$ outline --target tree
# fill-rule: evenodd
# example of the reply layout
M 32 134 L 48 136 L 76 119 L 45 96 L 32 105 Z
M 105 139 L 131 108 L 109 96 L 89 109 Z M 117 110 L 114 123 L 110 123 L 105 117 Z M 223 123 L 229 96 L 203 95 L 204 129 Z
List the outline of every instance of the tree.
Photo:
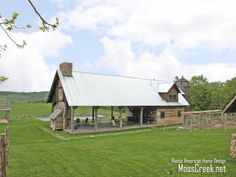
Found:
M 193 76 L 190 81 L 190 101 L 191 109 L 194 110 L 207 110 L 209 107 L 211 100 L 211 95 L 208 83 L 207 78 L 206 78 L 202 75 L 198 76 Z
M 225 83 L 221 82 L 215 82 L 209 83 L 206 78 L 202 75 L 198 76 L 193 76 L 190 81 L 190 101 L 191 109 L 194 110 L 205 110 L 218 109 L 222 109 L 225 105 L 230 99 L 232 97 L 236 94 L 236 77 L 226 81 Z
M 22 27 L 17 26 L 16 23 L 17 20 L 20 14 L 16 12 L 12 12 L 12 13 L 11 17 L 7 18 L 4 18 L 0 13 L 0 24 L 1 30 L 3 30 L 10 40 L 18 47 L 24 47 L 26 44 L 25 40 L 24 42 L 23 40 L 22 44 L 17 43 L 11 36 L 9 33 L 11 31 L 15 29 L 27 29 L 32 27 L 32 25 L 30 23 Z M 34 12 L 39 18 L 41 21 L 41 26 L 39 26 L 39 29 L 44 32 L 53 29 L 53 30 L 57 28 L 59 24 L 59 22 L 58 18 L 54 19 L 56 20 L 56 22 L 52 24 L 45 20 L 32 2 L 31 0 L 27 0 L 29 4 L 32 8 Z M 0 45 L 0 50 L 5 50 L 7 46 L 3 44 Z
M 0 77 L 0 84 L 8 79 L 7 77 L 1 76 Z
M 232 97 L 236 94 L 236 77 L 235 77 L 231 79 L 226 81 L 223 89 L 225 102 L 226 102 Z
M 220 82 L 211 82 L 213 83 L 209 83 L 209 88 L 211 95 L 211 101 L 209 107 L 209 109 L 220 109 L 224 106 L 225 102 L 224 89 L 223 91 L 224 87 L 224 83 Z
M 32 26 L 30 23 L 22 27 L 17 26 L 16 23 L 17 20 L 20 14 L 16 12 L 12 12 L 12 13 L 11 17 L 7 18 L 4 18 L 0 13 L 0 29 L 3 30 L 9 39 L 9 40 L 13 42 L 17 47 L 22 48 L 26 45 L 26 41 L 23 40 L 22 43 L 19 43 L 14 40 L 11 36 L 9 32 L 10 32 L 15 29 L 22 29 L 22 30 L 31 28 Z M 59 25 L 59 21 L 57 17 L 56 20 L 56 22 L 54 24 L 50 23 L 44 19 L 31 0 L 27 0 L 29 4 L 32 8 L 35 14 L 37 14 L 37 15 L 41 21 L 41 26 L 39 26 L 39 29 L 43 32 L 48 31 L 51 29 L 55 30 L 58 26 Z M 1 52 L 6 50 L 7 46 L 6 44 L 0 44 L 0 55 L 1 53 Z M 0 77 L 0 83 L 1 83 L 8 79 L 7 77 L 1 76 Z

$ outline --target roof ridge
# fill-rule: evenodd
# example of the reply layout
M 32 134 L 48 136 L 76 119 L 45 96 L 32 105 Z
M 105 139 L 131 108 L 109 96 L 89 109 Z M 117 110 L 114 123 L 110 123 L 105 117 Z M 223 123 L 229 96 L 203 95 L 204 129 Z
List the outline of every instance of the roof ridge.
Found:
M 88 72 L 80 71 L 74 71 L 72 72 L 79 73 L 88 74 L 95 75 L 106 76 L 121 77 L 126 78 L 137 79 L 142 80 L 155 81 L 159 81 L 164 82 L 159 84 L 164 84 L 173 83 L 173 81 L 162 80 L 154 79 L 156 78 L 150 79 L 144 78 L 132 76 L 118 75 L 113 74 L 97 73 Z

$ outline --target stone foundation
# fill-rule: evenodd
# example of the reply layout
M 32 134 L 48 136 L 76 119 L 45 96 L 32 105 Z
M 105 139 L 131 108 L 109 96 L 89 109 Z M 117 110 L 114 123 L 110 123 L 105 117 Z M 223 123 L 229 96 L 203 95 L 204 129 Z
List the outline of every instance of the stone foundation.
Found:
M 232 134 L 231 142 L 230 151 L 230 156 L 234 157 L 235 159 L 236 157 L 236 134 Z

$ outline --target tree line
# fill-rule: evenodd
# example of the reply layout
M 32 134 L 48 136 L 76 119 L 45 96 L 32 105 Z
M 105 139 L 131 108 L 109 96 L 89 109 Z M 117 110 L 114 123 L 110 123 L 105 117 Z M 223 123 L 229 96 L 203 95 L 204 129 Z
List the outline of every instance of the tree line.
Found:
M 191 110 L 194 111 L 203 110 L 222 109 L 227 103 L 236 93 L 236 77 L 233 78 L 224 82 L 209 82 L 206 77 L 202 76 L 204 75 L 200 75 L 198 76 L 193 76 L 190 81 L 190 90 L 189 101 L 191 106 Z

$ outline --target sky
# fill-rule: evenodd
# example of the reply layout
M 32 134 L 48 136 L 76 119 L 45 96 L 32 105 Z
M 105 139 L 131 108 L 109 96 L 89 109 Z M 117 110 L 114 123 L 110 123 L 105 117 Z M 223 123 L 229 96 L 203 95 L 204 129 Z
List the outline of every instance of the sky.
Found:
M 223 82 L 236 76 L 236 0 L 230 0 L 128 0 L 47 0 L 33 1 L 38 10 L 49 22 L 54 22 L 57 16 L 60 22 L 58 30 L 43 33 L 37 29 L 40 21 L 26 0 L 19 3 L 15 0 L 3 1 L 0 7 L 0 14 L 4 17 L 9 17 L 13 11 L 19 12 L 20 16 L 17 23 L 20 27 L 31 22 L 33 28 L 29 30 L 15 30 L 9 34 L 18 42 L 25 40 L 28 44 L 22 49 L 17 48 L 0 29 L 0 42 L 8 46 L 6 51 L 1 51 L 0 66 L 0 74 L 10 78 L 0 86 L 1 91 L 48 91 L 60 63 L 67 61 L 73 63 L 73 70 L 78 71 L 129 76 L 168 81 L 173 81 L 175 76 L 183 76 L 188 79 L 195 75 L 203 75 L 211 82 L 219 81 Z

